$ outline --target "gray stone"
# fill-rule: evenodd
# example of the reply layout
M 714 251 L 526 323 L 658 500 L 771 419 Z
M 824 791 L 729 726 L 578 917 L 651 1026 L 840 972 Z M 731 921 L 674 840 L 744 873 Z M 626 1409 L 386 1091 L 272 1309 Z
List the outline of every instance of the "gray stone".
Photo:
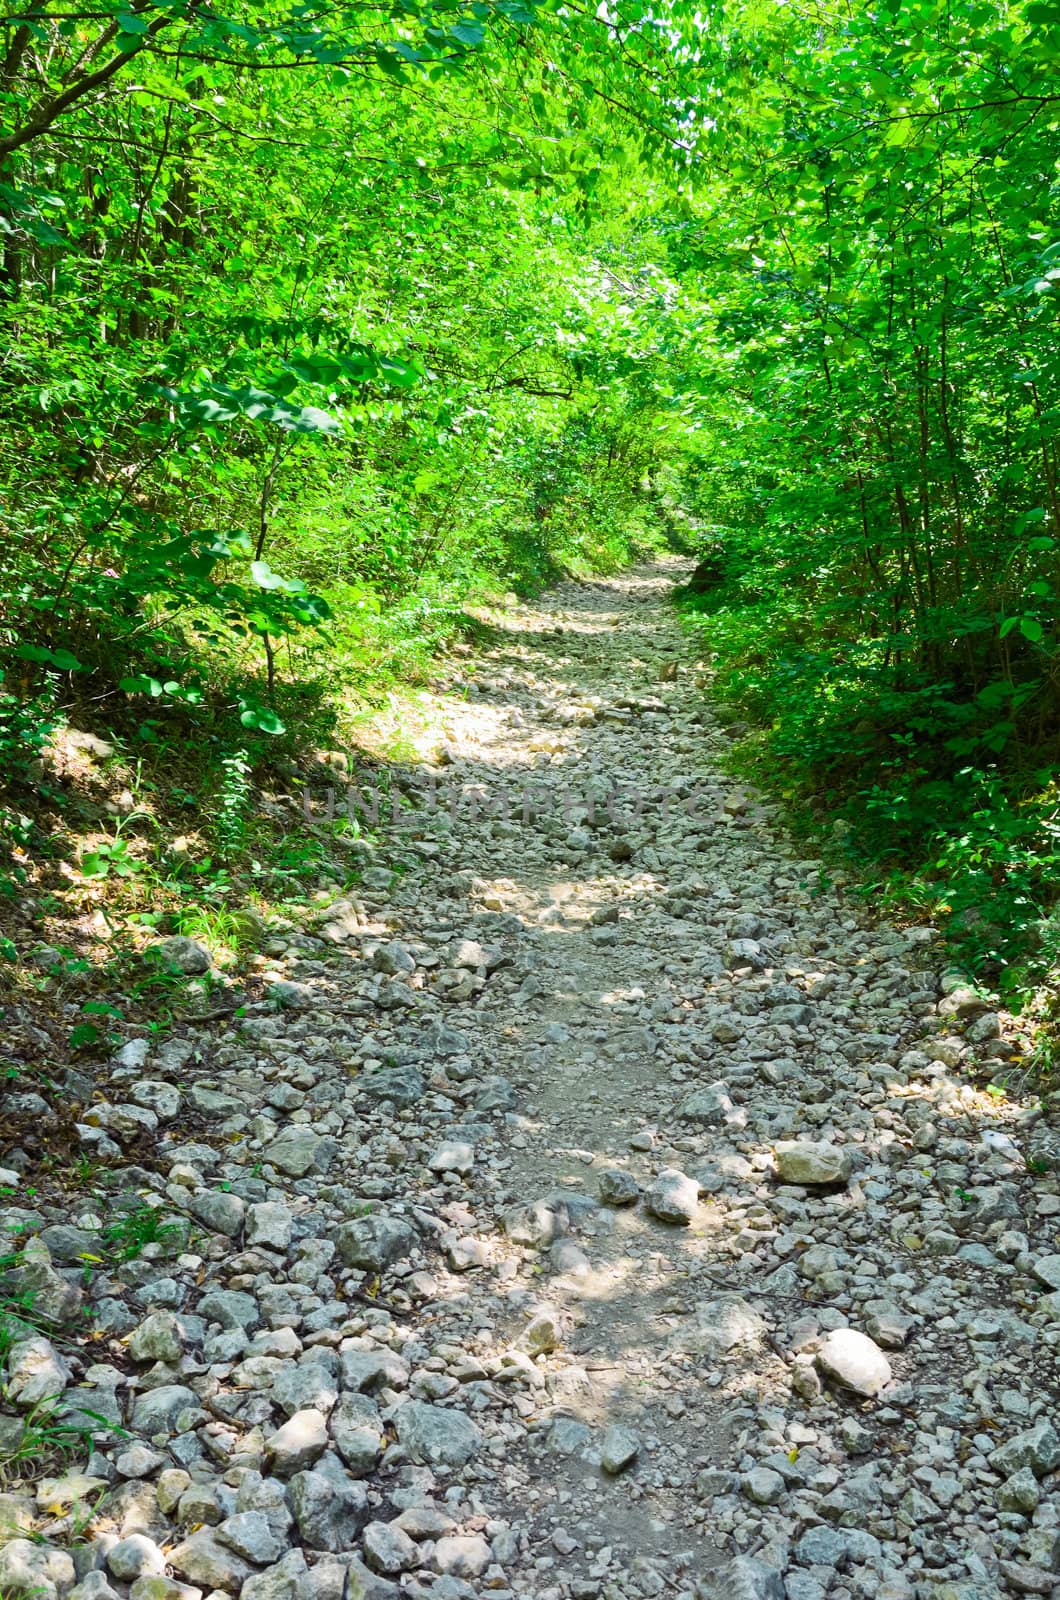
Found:
M 1002 1560 L 999 1564 L 1000 1575 L 1008 1588 L 1018 1594 L 1052 1595 L 1056 1592 L 1057 1582 L 1057 1574 L 1053 1571 L 1040 1568 L 1026 1562 L 1010 1560 Z
M 484 1079 L 473 1101 L 473 1108 L 476 1113 L 483 1115 L 500 1111 L 513 1111 L 518 1103 L 518 1095 L 510 1080 L 500 1075 L 492 1075 Z
M 473 1170 L 475 1162 L 474 1146 L 464 1141 L 451 1140 L 442 1143 L 430 1157 L 428 1163 L 430 1170 L 439 1173 L 452 1171 L 462 1175 L 470 1174 Z
M 1060 1291 L 1060 1255 L 1048 1255 L 1035 1260 L 1032 1267 L 1033 1275 L 1047 1288 L 1054 1291 Z
M 166 1558 L 155 1542 L 142 1533 L 133 1533 L 114 1544 L 108 1551 L 106 1558 L 107 1568 L 112 1576 L 122 1582 L 131 1582 L 143 1575 L 163 1575 L 166 1567 Z
M 824 1141 L 792 1140 L 778 1142 L 774 1148 L 778 1176 L 781 1182 L 801 1186 L 826 1186 L 847 1181 L 850 1173 L 850 1156 L 846 1150 Z
M 195 1109 L 210 1117 L 219 1119 L 242 1115 L 246 1110 L 246 1103 L 238 1097 L 215 1089 L 204 1083 L 196 1082 L 188 1090 L 188 1098 Z M 211 1150 L 207 1159 L 217 1162 L 216 1153 Z M 196 1144 L 195 1151 L 200 1152 L 206 1147 Z
M 520 1339 L 520 1344 L 532 1354 L 548 1353 L 556 1349 L 562 1342 L 562 1315 L 554 1306 L 542 1305 L 535 1309 Z
M 218 1323 L 224 1329 L 239 1329 L 248 1330 L 260 1324 L 261 1316 L 257 1301 L 250 1295 L 241 1291 L 215 1289 L 207 1292 L 198 1303 L 198 1313 L 209 1323 Z
M 414 1066 L 406 1065 L 388 1068 L 381 1068 L 366 1074 L 358 1080 L 358 1087 L 372 1097 L 379 1100 L 388 1100 L 401 1110 L 414 1105 L 423 1098 L 425 1091 L 424 1081 L 420 1073 Z
M 698 1184 L 694 1179 L 674 1168 L 665 1168 L 659 1174 L 645 1198 L 645 1204 L 648 1211 L 661 1221 L 687 1227 L 695 1217 L 698 1210 Z
M 345 1555 L 341 1559 L 345 1575 L 345 1593 L 336 1594 L 330 1600 L 397 1600 L 405 1593 L 396 1583 L 380 1574 L 376 1574 L 362 1561 L 356 1557 Z M 447 1600 L 435 1587 L 431 1595 L 431 1600 Z M 450 1600 L 469 1600 L 466 1596 L 450 1597 Z M 316 1600 L 316 1596 L 306 1596 L 303 1600 Z M 314 1575 L 320 1571 L 319 1563 Z
M 57 1600 L 68 1593 L 75 1580 L 75 1566 L 69 1554 L 48 1545 L 21 1538 L 8 1539 L 0 1548 L 0 1593 L 12 1598 L 33 1596 L 33 1600 Z
M 368 1349 L 351 1346 L 340 1350 L 341 1381 L 344 1388 L 368 1393 L 384 1386 L 401 1390 L 408 1384 L 410 1373 L 409 1365 L 394 1352 L 385 1347 Z
M 462 1579 L 472 1580 L 481 1576 L 489 1565 L 492 1557 L 490 1545 L 481 1534 L 447 1534 L 437 1540 L 433 1554 L 433 1565 L 438 1572 Z
M 836 1570 L 845 1565 L 848 1558 L 848 1538 L 846 1530 L 840 1531 L 824 1524 L 809 1529 L 799 1539 L 795 1553 L 799 1561 L 806 1565 L 824 1567 Z
M 621 1169 L 603 1169 L 599 1175 L 598 1193 L 602 1203 L 609 1206 L 620 1207 L 635 1204 L 641 1195 L 640 1187 L 633 1175 Z
M 338 1398 L 338 1384 L 323 1362 L 315 1359 L 307 1359 L 302 1361 L 285 1363 L 274 1376 L 271 1391 L 272 1398 L 290 1418 L 298 1411 L 313 1410 L 329 1415 Z
M 236 1512 L 219 1523 L 216 1530 L 218 1539 L 241 1557 L 257 1566 L 267 1565 L 278 1560 L 284 1548 L 284 1541 L 275 1531 L 266 1513 L 262 1510 L 245 1510 Z
M 11 1345 L 7 1358 L 8 1375 L 4 1397 L 22 1409 L 31 1409 L 41 1401 L 60 1394 L 65 1390 L 72 1377 L 71 1369 L 48 1340 L 42 1336 L 32 1336 L 18 1340 Z
M 129 1600 L 202 1600 L 203 1590 L 170 1577 L 155 1575 L 146 1575 L 137 1579 L 132 1585 L 129 1591 Z M 69 1600 L 75 1600 L 72 1594 Z M 245 1588 L 242 1593 L 247 1593 Z
M 278 1477 L 286 1478 L 313 1465 L 326 1449 L 328 1441 L 326 1418 L 316 1409 L 307 1409 L 296 1413 L 265 1440 L 265 1458 Z
M 389 975 L 412 974 L 416 969 L 416 960 L 405 946 L 395 940 L 377 947 L 373 955 L 373 965 L 376 971 Z
M 443 1241 L 446 1261 L 451 1271 L 460 1273 L 467 1272 L 489 1265 L 489 1251 L 484 1241 L 470 1236 L 459 1238 L 450 1237 Z
M 775 1505 L 783 1498 L 785 1490 L 784 1480 L 780 1473 L 767 1467 L 757 1467 L 744 1474 L 740 1484 L 747 1498 L 759 1505 Z
M 33 1259 L 25 1262 L 4 1275 L 4 1286 L 13 1296 L 32 1306 L 34 1322 L 62 1328 L 80 1317 L 83 1300 L 82 1289 L 62 1277 L 48 1261 Z
M 103 1571 L 97 1569 L 86 1573 L 82 1579 L 67 1595 L 67 1600 L 122 1600 L 118 1590 L 114 1588 Z
M 431 1466 L 462 1467 L 476 1454 L 483 1440 L 479 1429 L 464 1413 L 418 1401 L 408 1401 L 396 1412 L 395 1422 L 399 1439 L 415 1461 Z
M 1047 1419 L 1042 1419 L 1033 1427 L 1018 1434 L 994 1451 L 990 1457 L 990 1465 L 1006 1479 L 1024 1468 L 1030 1468 L 1036 1477 L 1043 1477 L 1060 1465 L 1060 1437 Z
M 875 1397 L 891 1381 L 892 1373 L 889 1361 L 876 1344 L 864 1334 L 850 1328 L 839 1328 L 827 1334 L 817 1353 L 817 1363 L 823 1372 L 845 1387 L 867 1398 Z
M 291 1478 L 288 1493 L 288 1501 L 303 1542 L 311 1549 L 339 1553 L 350 1549 L 370 1518 L 367 1490 L 360 1482 L 346 1481 L 323 1471 L 300 1471 Z
M 593 1430 L 580 1420 L 571 1417 L 557 1416 L 552 1422 L 548 1431 L 548 1446 L 557 1453 L 563 1455 L 583 1455 L 593 1440 Z
M 286 1008 L 295 1009 L 311 1005 L 314 999 L 314 991 L 310 985 L 285 979 L 276 979 L 267 984 L 265 992 L 266 999 L 279 1009 Z
M 280 1561 L 263 1572 L 255 1575 L 246 1581 L 240 1593 L 240 1600 L 311 1600 L 305 1586 L 308 1569 L 304 1554 L 296 1548 L 288 1551 Z
M 718 1082 L 689 1094 L 677 1110 L 678 1119 L 706 1127 L 723 1125 L 734 1108 L 726 1083 Z
M 47 1248 L 52 1260 L 64 1264 L 80 1264 L 85 1256 L 98 1256 L 101 1252 L 101 1239 L 98 1233 L 66 1224 L 56 1224 L 43 1229 L 38 1237 Z
M 915 1323 L 915 1319 L 894 1307 L 884 1307 L 880 1306 L 865 1317 L 865 1330 L 876 1343 L 887 1349 L 900 1349 L 904 1346 Z
M 755 1558 L 741 1555 L 731 1560 L 711 1574 L 696 1591 L 705 1600 L 785 1600 L 784 1580 L 780 1572 L 771 1566 Z
M 159 1361 L 172 1365 L 178 1362 L 183 1354 L 184 1342 L 182 1324 L 176 1315 L 166 1310 L 150 1314 L 135 1330 L 128 1341 L 129 1354 L 137 1361 Z
M 197 1396 L 188 1386 L 177 1384 L 166 1384 L 138 1395 L 133 1406 L 131 1422 L 134 1429 L 148 1437 L 161 1433 L 173 1433 L 177 1431 L 180 1414 L 187 1410 L 199 1411 L 199 1401 Z
M 404 1510 L 396 1520 L 396 1524 L 412 1538 L 418 1541 L 437 1538 L 455 1531 L 456 1524 L 451 1517 L 431 1506 L 414 1505 Z
M 167 1457 L 161 1452 L 150 1448 L 140 1443 L 133 1443 L 118 1454 L 115 1460 L 115 1467 L 120 1475 L 128 1479 L 141 1479 L 152 1475 L 165 1464 Z
M 168 1553 L 168 1562 L 177 1574 L 206 1590 L 222 1590 L 228 1593 L 238 1593 L 241 1585 L 253 1572 L 251 1564 L 222 1541 L 215 1528 L 202 1528 L 195 1532 Z
M 394 1522 L 373 1521 L 364 1528 L 363 1543 L 365 1561 L 374 1571 L 389 1575 L 396 1575 L 420 1565 L 420 1553 L 414 1541 Z
M 264 1160 L 285 1174 L 294 1177 L 303 1177 L 312 1170 L 317 1160 L 323 1141 L 310 1127 L 300 1124 L 293 1124 L 283 1130 L 264 1149 Z
M 570 1219 L 546 1200 L 539 1200 L 531 1203 L 510 1208 L 501 1219 L 504 1232 L 515 1242 L 532 1248 L 543 1249 L 568 1230 Z
M 182 1095 L 174 1085 L 161 1080 L 141 1079 L 132 1084 L 129 1091 L 130 1097 L 133 1102 L 154 1112 L 160 1121 L 168 1121 L 178 1116 L 182 1103 Z
M 602 1470 L 611 1475 L 617 1475 L 632 1464 L 640 1452 L 641 1442 L 637 1435 L 628 1427 L 617 1423 L 611 1425 L 606 1429 L 601 1442 L 600 1455 Z
M 737 1348 L 753 1350 L 761 1347 L 767 1332 L 767 1325 L 763 1317 L 741 1296 L 734 1294 L 720 1294 L 698 1305 L 692 1317 L 680 1326 L 671 1340 L 674 1348 L 692 1353 L 718 1358 Z
M 168 969 L 188 975 L 197 975 L 205 973 L 211 968 L 212 960 L 209 951 L 201 944 L 186 936 L 174 935 L 155 942 L 149 948 Z
M 339 1258 L 345 1266 L 381 1271 L 409 1254 L 415 1245 L 416 1236 L 411 1226 L 401 1218 L 378 1212 L 341 1224 L 335 1235 L 335 1242 Z
M 1014 1512 L 1031 1515 L 1040 1503 L 1041 1493 L 1036 1476 L 1030 1466 L 1025 1466 L 1009 1477 L 1000 1487 L 997 1498 L 998 1507 L 1003 1511 Z
M 246 1241 L 248 1246 L 264 1245 L 281 1252 L 286 1252 L 291 1242 L 292 1230 L 292 1214 L 289 1207 L 280 1202 L 261 1202 L 250 1206 L 247 1214 Z

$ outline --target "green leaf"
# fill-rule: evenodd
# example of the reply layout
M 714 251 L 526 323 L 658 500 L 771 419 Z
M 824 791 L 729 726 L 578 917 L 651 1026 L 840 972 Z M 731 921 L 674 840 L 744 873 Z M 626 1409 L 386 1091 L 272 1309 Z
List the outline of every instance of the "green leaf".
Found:
M 84 670 L 82 664 L 68 651 L 64 649 L 53 650 L 28 644 L 19 644 L 13 653 L 18 657 L 25 660 L 53 665 L 59 670 L 66 671 Z
M 157 679 L 143 674 L 131 677 L 125 677 L 119 680 L 118 687 L 126 693 L 148 694 L 153 698 L 159 698 L 163 692 L 163 684 Z
M 461 43 L 470 47 L 477 47 L 483 43 L 485 36 L 485 29 L 481 24 L 468 21 L 462 21 L 452 26 L 449 30 L 450 36 L 456 39 Z
M 274 422 L 285 431 L 339 437 L 343 431 L 341 423 L 328 413 L 314 406 L 293 407 L 272 393 L 250 386 L 238 390 L 221 384 L 213 384 L 202 390 L 182 392 L 166 387 L 160 391 L 187 422 L 205 424 L 221 424 L 230 422 L 242 416 L 249 420 Z
M 285 733 L 285 726 L 275 712 L 269 708 L 240 700 L 241 709 L 240 720 L 243 725 L 273 735 Z
M 77 1025 L 71 1030 L 68 1041 L 71 1048 L 75 1050 L 95 1045 L 101 1042 L 103 1038 L 103 1032 L 93 1023 L 82 1023 Z
M 1041 624 L 1034 616 L 1026 615 L 1020 619 L 1020 630 L 1023 636 L 1030 642 L 1040 642 L 1043 636 L 1043 629 Z

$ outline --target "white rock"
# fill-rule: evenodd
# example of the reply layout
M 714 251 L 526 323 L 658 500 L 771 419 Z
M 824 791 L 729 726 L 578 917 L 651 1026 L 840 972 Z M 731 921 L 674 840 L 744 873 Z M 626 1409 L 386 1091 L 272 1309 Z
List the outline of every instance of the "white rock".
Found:
M 842 1328 L 830 1332 L 822 1342 L 817 1354 L 818 1365 L 825 1374 L 854 1392 L 869 1398 L 875 1397 L 892 1380 L 892 1370 L 888 1359 L 876 1344 L 864 1334 L 852 1328 Z

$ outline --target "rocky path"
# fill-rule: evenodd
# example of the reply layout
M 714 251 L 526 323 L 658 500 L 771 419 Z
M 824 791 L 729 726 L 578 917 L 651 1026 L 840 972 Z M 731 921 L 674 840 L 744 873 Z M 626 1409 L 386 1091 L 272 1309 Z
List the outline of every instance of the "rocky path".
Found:
M 673 1596 L 684 1600 L 974 1600 L 1060 1592 L 1060 1437 L 1054 1427 L 1060 1323 L 1059 1186 L 979 1067 L 1011 1052 L 985 1002 L 941 973 L 930 930 L 875 926 L 782 840 L 767 808 L 715 765 L 725 740 L 704 702 L 666 597 L 680 571 L 663 564 L 512 608 L 465 677 L 440 695 L 419 763 L 394 772 L 400 826 L 384 829 L 354 891 L 322 904 L 308 927 L 272 929 L 263 965 L 269 996 L 240 1023 L 123 1049 L 82 1137 L 113 1156 L 150 1131 L 159 1159 L 121 1174 L 154 1214 L 132 1259 L 86 1274 L 110 1201 L 62 1218 L 15 1192 L 4 1218 L 27 1238 L 23 1282 L 63 1330 L 17 1341 L 8 1355 L 8 1409 L 23 1420 L 41 1396 L 61 1392 L 67 1417 L 91 1412 L 97 1445 L 83 1473 L 0 1496 L 10 1536 L 0 1556 L 0 1594 L 99 1600 L 384 1600 L 390 1596 L 548 1600 Z M 86 1306 L 92 1339 L 71 1340 Z

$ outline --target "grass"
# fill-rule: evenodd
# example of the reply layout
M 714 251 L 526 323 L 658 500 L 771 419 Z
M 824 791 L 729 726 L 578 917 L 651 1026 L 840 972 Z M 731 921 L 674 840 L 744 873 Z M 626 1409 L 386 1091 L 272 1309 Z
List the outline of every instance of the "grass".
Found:
M 23 1428 L 15 1446 L 0 1455 L 0 1482 L 28 1484 L 36 1481 L 77 1456 L 91 1452 L 94 1432 L 125 1432 L 100 1414 L 81 1409 L 88 1421 L 71 1422 L 64 1420 L 61 1395 L 52 1395 L 37 1401 L 21 1420 Z
M 183 1231 L 180 1224 L 172 1220 L 166 1220 L 157 1207 L 142 1204 L 106 1227 L 102 1232 L 101 1241 L 107 1255 L 123 1263 L 137 1258 L 147 1245 L 158 1244 L 166 1248 L 175 1248 L 181 1240 Z

